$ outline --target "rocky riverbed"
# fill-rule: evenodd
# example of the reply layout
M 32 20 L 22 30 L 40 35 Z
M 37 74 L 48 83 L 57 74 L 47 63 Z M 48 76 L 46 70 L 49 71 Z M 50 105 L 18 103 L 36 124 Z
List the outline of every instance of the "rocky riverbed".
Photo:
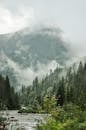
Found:
M 34 130 L 36 126 L 42 122 L 44 122 L 47 117 L 47 115 L 45 114 L 20 114 L 16 111 L 2 111 L 0 114 L 4 117 L 8 118 L 7 119 L 8 127 L 7 125 L 8 130 Z

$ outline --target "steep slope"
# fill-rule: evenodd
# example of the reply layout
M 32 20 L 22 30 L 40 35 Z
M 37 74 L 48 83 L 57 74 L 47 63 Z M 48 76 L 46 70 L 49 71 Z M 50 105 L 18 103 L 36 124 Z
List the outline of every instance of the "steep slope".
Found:
M 11 79 L 11 83 L 14 84 L 14 82 L 16 86 L 20 86 L 22 84 L 26 85 L 31 83 L 33 79 L 36 76 L 42 76 L 46 73 L 48 73 L 50 69 L 54 69 L 53 70 L 57 67 L 58 64 L 63 66 L 70 57 L 70 50 L 68 46 L 68 44 L 66 44 L 60 35 L 60 32 L 58 28 L 40 28 L 42 29 L 38 29 L 31 31 L 29 31 L 23 30 L 19 32 L 17 32 L 13 34 L 0 35 L 0 72 L 5 75 L 7 74 L 10 78 Z

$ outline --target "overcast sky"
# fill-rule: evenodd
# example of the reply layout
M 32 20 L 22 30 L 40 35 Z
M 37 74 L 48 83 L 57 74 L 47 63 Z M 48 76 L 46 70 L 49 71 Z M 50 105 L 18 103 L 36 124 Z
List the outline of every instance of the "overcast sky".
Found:
M 61 29 L 64 33 L 65 36 L 74 44 L 78 44 L 82 46 L 82 44 L 85 45 L 86 43 L 86 4 L 86 0 L 0 0 L 0 33 L 6 33 L 13 32 L 17 30 L 19 30 L 28 26 L 29 27 L 31 27 L 35 25 L 44 24 L 54 25 L 61 28 Z

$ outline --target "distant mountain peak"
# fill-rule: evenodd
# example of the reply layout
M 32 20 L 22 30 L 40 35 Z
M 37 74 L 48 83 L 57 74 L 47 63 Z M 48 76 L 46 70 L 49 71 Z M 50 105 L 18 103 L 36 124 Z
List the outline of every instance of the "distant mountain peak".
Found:
M 36 75 L 40 76 L 40 77 L 46 74 L 49 70 L 48 68 L 53 69 L 55 69 L 57 65 L 58 64 L 63 66 L 70 57 L 70 49 L 67 43 L 63 40 L 61 35 L 61 31 L 59 28 L 51 27 L 47 26 L 49 27 L 41 27 L 30 30 L 31 29 L 27 28 L 18 32 L 10 34 L 2 35 L 0 35 L 0 53 L 2 56 L 0 62 L 0 72 L 4 74 L 4 75 L 8 75 L 10 78 L 13 85 L 17 86 L 22 84 L 26 85 L 30 83 L 31 83 L 32 80 L 30 74 L 34 79 Z M 4 69 L 3 68 L 2 70 L 3 66 L 5 66 Z M 19 82 L 22 80 L 22 81 L 20 84 Z M 45 65 L 46 67 L 47 69 L 45 69 Z

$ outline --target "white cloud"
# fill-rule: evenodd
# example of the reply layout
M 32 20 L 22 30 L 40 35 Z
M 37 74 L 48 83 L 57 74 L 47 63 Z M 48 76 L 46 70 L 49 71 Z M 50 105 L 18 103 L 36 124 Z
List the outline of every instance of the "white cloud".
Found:
M 8 66 L 11 70 L 12 68 L 14 72 L 14 74 L 17 78 L 17 80 L 20 85 L 20 86 L 25 85 L 27 86 L 30 85 L 37 75 L 40 79 L 46 76 L 46 74 L 49 74 L 51 69 L 53 71 L 54 71 L 58 65 L 56 61 L 54 60 L 45 65 L 45 64 L 38 63 L 37 68 L 39 69 L 36 71 L 33 70 L 35 69 L 31 66 L 32 67 L 23 68 L 18 65 L 20 64 L 18 64 L 4 55 L 1 56 L 5 59 L 4 60 L 8 61 L 7 62 L 6 66 L 7 64 L 7 68 Z
M 28 8 L 28 9 L 23 7 L 19 8 L 17 12 L 15 13 L 14 13 L 6 8 L 0 7 L 0 34 L 8 33 L 15 32 L 26 27 L 32 26 L 30 25 L 33 23 L 34 19 L 34 12 L 33 8 Z
M 37 67 L 38 67 L 38 71 L 37 69 L 36 73 L 32 67 L 30 67 L 23 69 L 19 68 L 19 70 L 17 66 L 17 68 L 19 75 L 20 81 L 18 82 L 22 81 L 21 84 L 27 85 L 31 84 L 35 77 L 38 76 L 40 79 L 46 76 L 46 74 L 49 74 L 51 69 L 53 71 L 56 69 L 57 65 L 58 65 L 56 61 L 52 60 L 54 61 L 52 61 L 49 63 L 45 65 L 46 64 L 42 64 L 40 62 Z

